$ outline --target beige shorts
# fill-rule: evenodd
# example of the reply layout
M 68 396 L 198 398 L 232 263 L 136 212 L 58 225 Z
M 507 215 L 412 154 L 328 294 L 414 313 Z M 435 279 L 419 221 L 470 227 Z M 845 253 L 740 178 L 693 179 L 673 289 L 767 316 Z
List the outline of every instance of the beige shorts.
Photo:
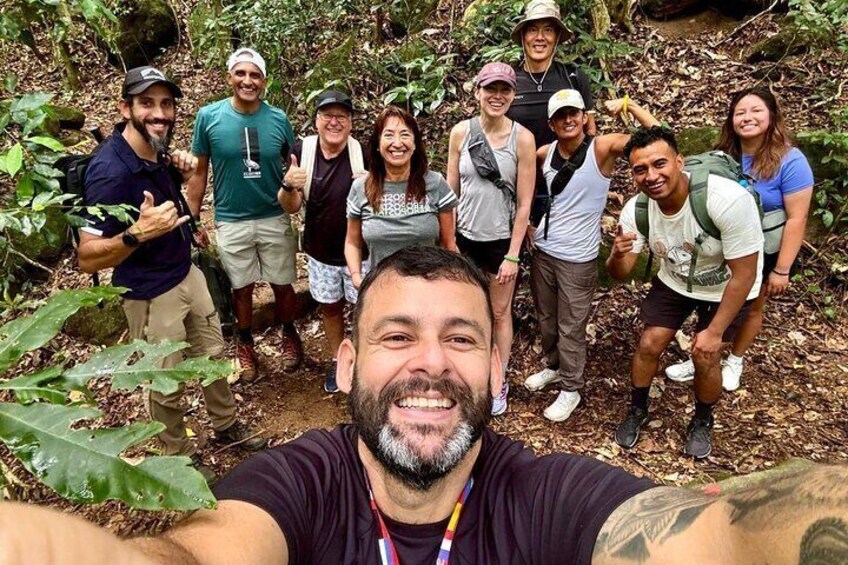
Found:
M 289 216 L 284 214 L 270 218 L 216 223 L 218 254 L 234 289 L 242 288 L 261 280 L 274 285 L 286 285 L 296 281 L 296 265 L 297 237 L 291 225 Z

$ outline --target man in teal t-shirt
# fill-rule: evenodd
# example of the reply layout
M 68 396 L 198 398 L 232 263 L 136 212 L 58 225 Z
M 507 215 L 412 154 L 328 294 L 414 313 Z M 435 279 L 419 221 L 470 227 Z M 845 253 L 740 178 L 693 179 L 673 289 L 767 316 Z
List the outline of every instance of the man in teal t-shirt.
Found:
M 253 49 L 239 48 L 227 60 L 227 82 L 234 92 L 231 97 L 201 108 L 195 122 L 192 150 L 199 160 L 197 174 L 188 182 L 188 201 L 193 215 L 198 216 L 206 188 L 210 161 L 214 174 L 214 198 L 218 253 L 232 284 L 238 339 L 237 353 L 243 378 L 249 382 L 258 376 L 257 359 L 252 337 L 252 302 L 254 285 L 260 279 L 270 283 L 275 295 L 275 321 L 283 326 L 282 338 L 284 369 L 295 370 L 303 359 L 302 344 L 294 325 L 296 305 L 292 284 L 296 279 L 296 238 L 289 218 L 275 199 L 285 171 L 283 165 L 294 143 L 293 131 L 286 114 L 261 99 L 267 81 L 265 60 Z

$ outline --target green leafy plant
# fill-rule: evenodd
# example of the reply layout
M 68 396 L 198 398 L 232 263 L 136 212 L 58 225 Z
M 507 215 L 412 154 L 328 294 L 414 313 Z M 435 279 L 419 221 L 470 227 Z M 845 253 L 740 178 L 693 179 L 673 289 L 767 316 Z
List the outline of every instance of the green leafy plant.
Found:
M 93 379 L 111 378 L 111 388 L 130 391 L 142 385 L 163 393 L 174 392 L 181 383 L 200 378 L 205 386 L 232 371 L 230 363 L 202 358 L 189 359 L 170 369 L 159 368 L 160 360 L 189 346 L 185 343 L 164 342 L 155 345 L 139 341 L 106 349 L 95 354 L 86 362 L 70 367 L 55 365 L 34 373 L 11 378 L 6 375 L 27 353 L 45 346 L 61 329 L 65 320 L 79 309 L 118 296 L 124 289 L 108 287 L 58 292 L 33 312 L 0 326 L 0 390 L 14 396 L 14 402 L 0 402 L 0 439 L 34 476 L 64 497 L 75 502 L 93 503 L 115 498 L 139 509 L 178 509 L 185 510 L 215 507 L 215 499 L 201 475 L 191 467 L 188 457 L 149 457 L 139 460 L 121 455 L 127 450 L 151 438 L 165 428 L 158 422 L 135 423 L 116 428 L 96 428 L 83 423 L 96 421 L 102 414 L 94 405 L 93 395 L 88 386 Z
M 844 54 L 848 54 L 848 3 L 844 0 L 789 0 L 789 11 L 787 17 L 791 26 L 804 40 L 806 44 L 819 49 L 835 48 Z
M 448 94 L 456 95 L 456 86 L 446 80 L 452 68 L 453 54 L 440 56 L 433 54 L 417 58 L 403 63 L 393 69 L 401 84 L 390 89 L 383 98 L 383 104 L 403 104 L 416 116 L 423 112 L 432 113 L 442 104 Z
M 833 231 L 842 232 L 848 223 L 848 180 L 841 178 L 824 180 L 817 185 L 814 197 L 813 214 L 821 219 L 823 225 Z M 800 139 L 807 139 L 823 146 L 828 151 L 820 159 L 820 164 L 825 166 L 836 167 L 842 170 L 848 169 L 848 106 L 843 106 L 832 113 L 831 117 L 834 123 L 834 129 L 804 132 L 798 135 Z

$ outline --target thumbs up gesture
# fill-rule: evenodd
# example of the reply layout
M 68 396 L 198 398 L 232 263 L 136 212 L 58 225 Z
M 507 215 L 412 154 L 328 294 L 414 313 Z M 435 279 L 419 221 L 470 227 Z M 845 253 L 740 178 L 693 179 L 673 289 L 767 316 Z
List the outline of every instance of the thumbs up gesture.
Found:
M 290 165 L 287 171 L 284 179 L 286 184 L 298 191 L 302 191 L 306 182 L 306 169 L 299 166 L 297 157 L 292 153 L 290 160 L 291 159 Z

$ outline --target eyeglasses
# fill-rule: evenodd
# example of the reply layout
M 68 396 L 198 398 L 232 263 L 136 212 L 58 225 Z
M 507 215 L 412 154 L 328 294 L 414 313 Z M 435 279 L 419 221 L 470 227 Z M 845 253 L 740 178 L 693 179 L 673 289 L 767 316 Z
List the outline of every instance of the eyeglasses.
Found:
M 346 114 L 334 114 L 320 113 L 319 111 L 318 116 L 322 121 L 326 122 L 330 122 L 335 119 L 339 124 L 344 124 L 350 121 L 350 115 Z

